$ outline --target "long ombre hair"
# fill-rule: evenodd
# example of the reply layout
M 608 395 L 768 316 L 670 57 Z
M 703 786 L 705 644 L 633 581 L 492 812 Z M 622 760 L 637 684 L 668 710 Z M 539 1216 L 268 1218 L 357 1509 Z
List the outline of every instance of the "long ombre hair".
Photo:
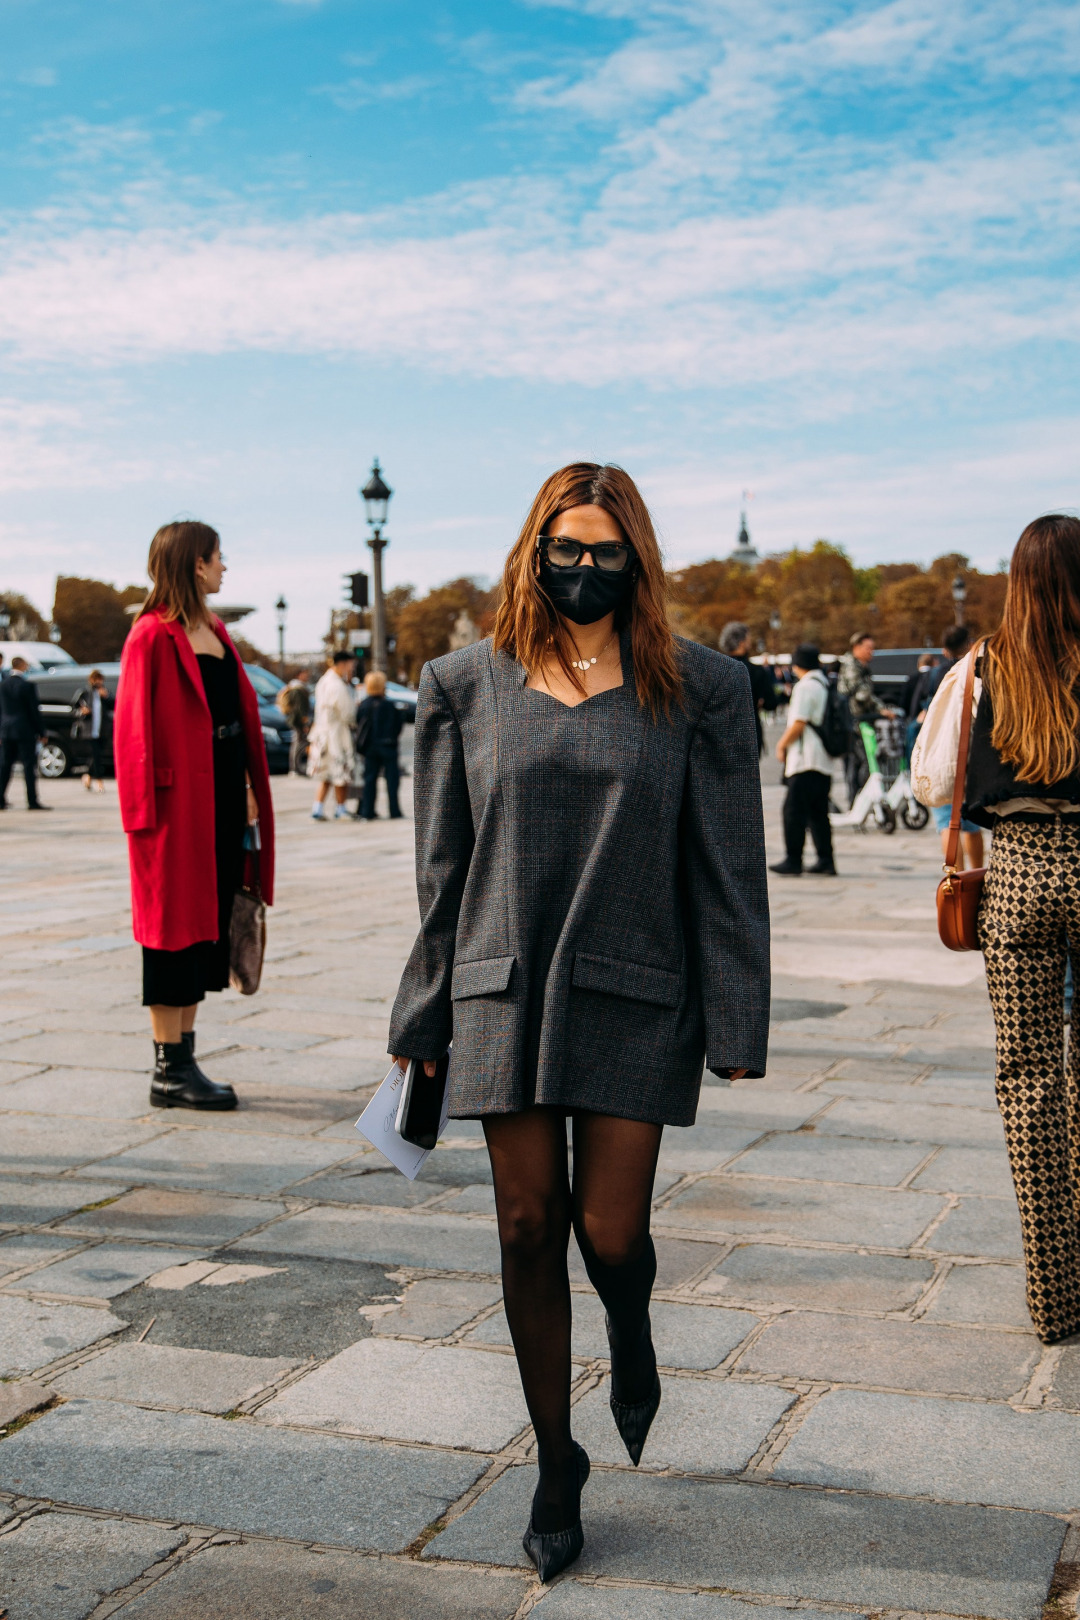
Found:
M 616 613 L 616 630 L 629 626 L 635 683 L 639 700 L 655 717 L 661 708 L 668 713 L 672 702 L 681 700 L 682 686 L 673 636 L 667 618 L 667 586 L 658 542 L 646 504 L 630 476 L 618 466 L 575 462 L 552 474 L 541 487 L 504 566 L 501 597 L 493 631 L 493 647 L 517 659 L 531 676 L 552 653 L 566 676 L 582 693 L 585 689 L 579 673 L 571 664 L 577 653 L 566 625 L 543 588 L 539 576 L 538 538 L 561 513 L 585 504 L 600 507 L 614 518 L 635 553 L 635 579 L 627 600 Z
M 212 527 L 197 521 L 179 521 L 160 527 L 151 541 L 147 569 L 151 582 L 151 592 L 141 607 L 139 617 L 148 612 L 157 611 L 168 621 L 179 620 L 185 629 L 193 630 L 201 623 L 211 624 L 213 617 L 198 586 L 195 567 L 197 560 L 208 561 L 220 545 L 220 537 Z
M 992 743 L 1004 761 L 1014 767 L 1019 782 L 1052 784 L 1072 774 L 1080 763 L 1080 704 L 1076 695 L 1080 677 L 1080 518 L 1052 513 L 1033 521 L 1022 533 L 1012 555 L 1002 624 L 988 642 L 984 674 L 993 709 Z

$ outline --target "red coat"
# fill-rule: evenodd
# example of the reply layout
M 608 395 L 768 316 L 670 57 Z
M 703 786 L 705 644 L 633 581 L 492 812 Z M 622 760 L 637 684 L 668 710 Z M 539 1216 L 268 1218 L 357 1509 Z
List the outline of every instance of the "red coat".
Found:
M 128 835 L 132 892 L 133 930 L 136 941 L 152 948 L 175 950 L 218 937 L 214 814 L 212 722 L 196 657 L 182 625 L 151 612 L 137 619 L 124 645 L 114 721 L 114 758 L 123 826 Z M 274 836 L 268 767 L 256 696 L 222 622 L 214 618 L 213 630 L 240 667 L 239 692 L 248 771 L 259 805 L 261 844 L 261 885 L 265 901 L 273 902 Z

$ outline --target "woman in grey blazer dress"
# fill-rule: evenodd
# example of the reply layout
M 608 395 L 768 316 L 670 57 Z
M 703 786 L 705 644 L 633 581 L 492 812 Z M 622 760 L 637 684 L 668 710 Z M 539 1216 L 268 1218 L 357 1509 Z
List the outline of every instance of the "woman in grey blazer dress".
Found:
M 648 1225 L 662 1126 L 693 1124 L 704 1065 L 721 1079 L 764 1074 L 769 1010 L 769 929 L 756 733 L 749 683 L 741 663 L 670 634 L 661 557 L 647 509 L 630 477 L 619 468 L 585 463 L 565 467 L 542 486 L 505 567 L 503 597 L 492 638 L 429 663 L 421 676 L 415 731 L 416 854 L 421 926 L 392 1011 L 390 1051 L 430 1065 L 454 1041 L 448 1082 L 450 1115 L 483 1121 L 493 1171 L 507 1316 L 537 1442 L 540 1476 L 524 1546 L 546 1580 L 581 1551 L 580 1496 L 589 1460 L 570 1432 L 570 1296 L 566 1256 L 571 1227 L 608 1317 L 612 1413 L 636 1465 L 661 1395 L 647 1312 L 657 1264 Z M 566 1117 L 573 1119 L 573 1180 L 567 1170 Z

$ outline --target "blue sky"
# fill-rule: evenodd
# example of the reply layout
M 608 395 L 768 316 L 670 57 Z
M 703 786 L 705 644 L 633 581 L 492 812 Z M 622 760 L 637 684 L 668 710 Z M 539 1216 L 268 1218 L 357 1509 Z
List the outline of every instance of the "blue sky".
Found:
M 927 557 L 954 548 L 993 568 L 1037 510 L 1077 504 L 1080 7 L 1012 0 L 755 0 L 563 0 L 559 3 L 404 0 L 171 0 L 0 0 L 0 581 L 48 604 L 56 571 L 138 580 L 154 527 L 182 513 L 219 525 L 231 567 L 226 596 L 258 604 L 254 639 L 272 642 L 270 603 L 285 591 L 291 646 L 315 646 L 345 570 L 364 564 L 364 525 L 356 490 L 377 453 L 393 486 L 387 577 L 426 586 L 463 571 L 493 576 L 541 477 L 568 458 L 618 459 L 640 479 L 675 564 L 728 551 L 746 487 L 755 541 L 766 551 L 829 536 L 861 562 Z

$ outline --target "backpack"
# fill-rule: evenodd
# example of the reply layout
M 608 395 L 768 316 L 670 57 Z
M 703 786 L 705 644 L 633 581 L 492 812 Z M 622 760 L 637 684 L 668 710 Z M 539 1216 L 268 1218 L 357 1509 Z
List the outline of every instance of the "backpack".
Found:
M 853 726 L 847 697 L 840 693 L 836 685 L 829 683 L 827 691 L 825 712 L 821 724 L 811 726 L 820 739 L 830 757 L 841 757 L 851 752 L 853 745 Z

